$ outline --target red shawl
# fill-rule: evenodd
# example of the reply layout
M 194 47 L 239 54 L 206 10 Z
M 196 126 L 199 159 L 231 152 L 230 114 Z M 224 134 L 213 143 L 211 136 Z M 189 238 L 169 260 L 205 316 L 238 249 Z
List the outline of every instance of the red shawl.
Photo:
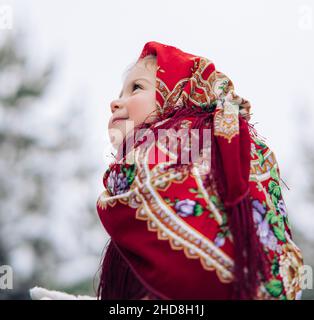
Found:
M 248 122 L 250 107 L 249 102 L 235 94 L 233 84 L 227 76 L 216 70 L 214 64 L 206 58 L 186 53 L 175 47 L 155 42 L 147 42 L 140 55 L 139 60 L 149 54 L 155 55 L 157 60 L 156 89 L 156 100 L 159 119 L 148 128 L 156 138 L 153 143 L 144 144 L 142 139 L 137 139 L 134 149 L 134 163 L 127 163 L 123 154 L 125 142 L 120 149 L 116 161 L 109 166 L 103 178 L 105 190 L 97 201 L 97 209 L 101 220 L 111 239 L 104 261 L 98 295 L 103 299 L 136 299 L 148 294 L 160 299 L 228 299 L 283 298 L 288 296 L 284 280 L 284 272 L 279 265 L 280 257 L 291 250 L 300 263 L 296 269 L 302 265 L 302 257 L 292 240 L 279 184 L 279 171 L 275 157 Z M 188 136 L 193 136 L 192 129 L 199 129 L 201 146 L 210 142 L 203 151 L 204 158 L 207 150 L 210 169 L 206 174 L 202 174 L 197 163 L 190 161 L 188 165 L 181 165 L 181 143 Z M 169 144 L 157 142 L 157 130 L 162 129 L 185 129 L 187 134 L 169 137 L 179 142 L 178 157 L 169 151 Z M 210 129 L 210 135 L 205 138 L 204 129 Z M 293 287 L 292 297 L 300 288 Z

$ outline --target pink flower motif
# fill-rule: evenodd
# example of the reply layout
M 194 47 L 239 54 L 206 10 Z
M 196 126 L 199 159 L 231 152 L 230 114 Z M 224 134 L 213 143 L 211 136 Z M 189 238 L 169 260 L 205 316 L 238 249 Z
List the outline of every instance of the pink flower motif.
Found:
M 216 246 L 219 247 L 223 246 L 225 242 L 225 237 L 217 236 L 214 241 Z
M 194 208 L 196 204 L 196 202 L 192 200 L 188 199 L 183 200 L 179 201 L 175 204 L 175 209 L 177 210 L 177 214 L 183 217 L 186 217 L 194 214 Z
M 278 203 L 278 208 L 281 214 L 285 217 L 287 216 L 287 213 L 285 204 L 283 200 L 279 200 Z

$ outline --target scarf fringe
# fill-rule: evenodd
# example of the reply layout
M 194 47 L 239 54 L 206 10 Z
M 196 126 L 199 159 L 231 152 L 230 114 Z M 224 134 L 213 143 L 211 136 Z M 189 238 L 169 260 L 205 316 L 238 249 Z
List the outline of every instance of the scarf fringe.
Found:
M 253 210 L 251 204 L 249 189 L 244 196 L 235 203 L 230 204 L 229 206 L 225 205 L 231 234 L 232 234 L 234 247 L 234 284 L 232 296 L 232 300 L 252 300 L 256 298 L 258 288 L 263 281 L 267 281 L 270 275 L 269 264 L 264 252 L 262 245 L 258 237 L 256 227 L 253 218 Z M 222 158 L 217 141 L 212 132 L 212 142 L 211 146 L 212 166 L 211 164 L 212 179 L 207 179 L 208 183 L 215 184 L 216 190 L 222 200 L 225 198 L 225 187 L 226 183 L 222 163 Z
M 258 288 L 262 279 L 264 282 L 268 277 L 269 273 L 268 266 L 264 257 L 264 253 L 260 242 L 256 234 L 256 230 L 253 219 L 251 203 L 248 195 L 243 199 L 238 204 L 227 210 L 229 214 L 229 224 L 233 239 L 235 253 L 234 282 L 234 288 L 232 298 L 234 300 L 251 300 L 256 298 Z
M 140 299 L 149 293 L 146 289 L 140 282 L 134 274 L 128 265 L 124 260 L 118 251 L 112 239 L 110 242 L 105 253 L 105 256 L 102 263 L 102 267 L 98 289 L 97 294 L 97 300 L 117 300 L 119 299 L 124 300 Z
M 252 208 L 249 193 L 242 200 L 226 209 L 231 233 L 233 237 L 234 247 L 234 287 L 232 299 L 239 300 L 244 300 L 255 299 L 257 290 L 262 281 L 268 280 L 269 274 L 269 264 L 257 235 L 253 217 Z M 103 265 L 102 275 L 99 287 L 99 296 L 103 299 L 128 298 L 136 295 L 136 293 L 144 295 L 144 289 L 123 260 L 119 255 L 114 246 L 110 243 Z M 213 113 L 198 111 L 200 110 L 183 107 L 179 109 L 171 109 L 165 114 L 163 118 L 170 118 L 165 123 L 154 129 L 154 122 L 149 125 L 157 138 L 157 133 L 160 128 L 165 129 L 174 128 L 176 124 L 186 117 L 196 117 L 192 127 L 194 129 L 212 128 Z M 225 192 L 224 187 L 226 185 L 224 172 L 222 167 L 221 154 L 212 130 L 211 157 L 211 170 L 204 182 L 206 188 L 209 186 L 214 189 L 223 201 Z M 181 164 L 180 157 L 181 153 L 178 149 L 178 161 L 171 166 L 179 170 L 186 169 L 187 164 Z M 148 128 L 147 124 L 143 123 L 134 130 Z M 248 123 L 249 129 L 251 133 L 256 133 L 253 126 Z M 200 138 L 200 145 L 203 146 L 203 137 L 201 133 Z M 126 142 L 124 138 L 122 150 L 124 153 Z M 121 153 L 117 158 L 120 159 L 125 155 Z

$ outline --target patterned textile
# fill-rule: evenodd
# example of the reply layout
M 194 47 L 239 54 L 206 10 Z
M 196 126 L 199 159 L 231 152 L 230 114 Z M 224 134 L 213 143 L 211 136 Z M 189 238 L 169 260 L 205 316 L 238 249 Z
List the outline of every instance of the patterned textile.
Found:
M 210 128 L 211 133 L 199 161 L 191 161 L 177 169 L 174 165 L 178 160 L 178 155 L 172 151 L 167 143 L 157 140 L 149 144 L 140 143 L 131 150 L 133 163 L 126 162 L 126 156 L 110 164 L 103 177 L 104 190 L 97 200 L 97 210 L 102 223 L 122 257 L 147 292 L 160 299 L 232 299 L 236 279 L 242 291 L 252 290 L 242 282 L 252 279 L 254 295 L 238 292 L 239 299 L 299 299 L 301 294 L 300 281 L 303 262 L 301 252 L 293 241 L 286 208 L 280 185 L 280 171 L 274 154 L 248 122 L 250 118 L 250 103 L 235 94 L 231 80 L 215 68 L 214 64 L 206 58 L 191 55 L 173 47 L 154 42 L 147 42 L 144 47 L 139 59 L 148 54 L 156 54 L 158 67 L 157 72 L 156 96 L 159 118 L 149 129 L 165 128 L 169 122 L 176 131 L 184 129 L 186 134 L 172 135 L 169 139 L 191 151 L 189 140 L 195 133 L 194 128 Z M 256 269 L 260 282 L 256 282 L 250 268 L 258 268 L 259 260 L 269 266 L 266 275 Z M 208 183 L 209 174 L 208 169 L 217 171 L 212 184 Z M 192 110 L 179 117 L 172 116 L 179 110 Z M 216 177 L 221 183 L 214 183 Z M 258 283 L 256 292 L 253 286 Z M 174 118 L 178 119 L 173 126 Z

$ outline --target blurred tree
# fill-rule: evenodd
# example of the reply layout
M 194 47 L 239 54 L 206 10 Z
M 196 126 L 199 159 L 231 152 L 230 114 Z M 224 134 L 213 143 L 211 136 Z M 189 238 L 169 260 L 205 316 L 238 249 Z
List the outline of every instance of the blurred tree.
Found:
M 46 107 L 42 102 L 51 84 L 55 69 L 55 63 L 50 63 L 38 71 L 29 65 L 26 50 L 22 48 L 20 38 L 11 35 L 0 44 L 0 218 L 0 265 L 9 264 L 13 269 L 13 290 L 0 290 L 0 299 L 29 299 L 28 289 L 36 285 L 49 287 L 50 289 L 75 290 L 77 294 L 95 294 L 92 290 L 92 281 L 100 261 L 101 248 L 105 241 L 95 213 L 96 200 L 91 190 L 96 168 L 86 151 L 89 142 L 86 138 L 86 113 L 82 108 L 81 102 L 67 107 L 55 120 L 44 112 Z M 84 292 L 77 292 L 81 288 Z
M 53 70 L 52 65 L 47 66 L 46 69 L 35 75 L 31 72 L 27 72 L 26 57 L 18 53 L 16 38 L 7 37 L 0 47 L 0 106 L 1 110 L 0 141 L 0 155 L 1 153 L 0 177 L 0 265 L 5 264 L 12 265 L 12 258 L 11 254 L 15 252 L 15 248 L 23 248 L 27 242 L 19 243 L 19 236 L 13 237 L 11 231 L 16 230 L 17 224 L 22 225 L 24 219 L 28 217 L 28 213 L 34 211 L 29 201 L 23 202 L 17 197 L 17 193 L 22 196 L 25 179 L 30 176 L 28 172 L 23 178 L 23 173 L 16 171 L 21 169 L 21 164 L 26 153 L 36 145 L 36 140 L 32 137 L 18 130 L 16 126 L 17 122 L 23 120 L 19 115 L 23 109 L 27 109 L 34 99 L 38 99 L 44 94 L 50 79 Z M 13 298 L 23 298 L 24 294 L 17 290 L 0 290 L 1 299 L 9 296 Z M 14 286 L 18 280 L 18 286 L 21 287 L 29 285 L 35 272 L 35 270 L 23 279 L 14 279 Z M 34 238 L 29 243 L 41 243 L 41 240 Z M 40 250 L 34 247 L 34 255 L 40 254 Z M 38 184 L 39 178 L 37 182 L 31 184 L 36 188 L 40 189 Z M 40 203 L 32 202 L 33 206 L 40 207 Z M 16 206 L 20 206 L 18 211 Z M 11 226 L 15 223 L 15 227 Z

